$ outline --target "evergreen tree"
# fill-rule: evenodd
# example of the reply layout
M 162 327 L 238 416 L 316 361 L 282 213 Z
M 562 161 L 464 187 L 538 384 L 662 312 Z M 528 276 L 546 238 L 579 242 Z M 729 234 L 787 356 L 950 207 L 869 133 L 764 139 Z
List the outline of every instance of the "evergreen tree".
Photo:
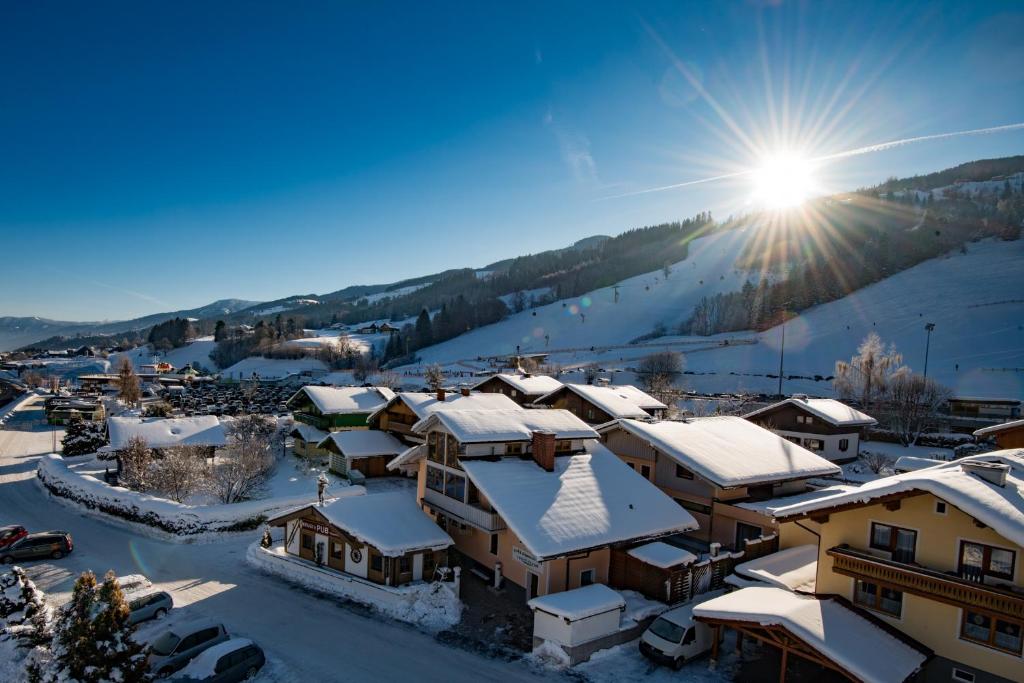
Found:
M 90 571 L 86 571 L 76 580 L 70 601 L 61 609 L 55 633 L 55 642 L 54 655 L 59 673 L 55 678 L 69 678 L 81 681 L 91 680 L 87 675 L 87 671 L 98 659 L 92 634 L 92 621 L 93 611 L 96 600 L 97 585 L 95 575 Z
M 130 358 L 122 357 L 118 370 L 119 380 L 119 396 L 122 401 L 129 405 L 137 405 L 141 399 L 141 387 Z
M 434 334 L 431 319 L 429 313 L 424 307 L 417 318 L 415 326 L 415 349 L 423 348 L 431 345 L 434 341 Z
M 74 414 L 67 426 L 66 433 L 62 441 L 62 451 L 65 456 L 73 456 L 94 453 L 107 442 L 102 425 L 89 421 L 84 420 L 80 415 Z
M 115 574 L 111 571 L 107 573 L 97 595 L 97 603 L 100 610 L 92 623 L 95 649 L 99 659 L 93 672 L 94 680 L 99 681 L 113 680 L 128 683 L 146 680 L 148 670 L 142 646 L 133 639 L 134 627 L 129 624 L 130 609 Z
M 219 342 L 223 341 L 227 337 L 226 328 L 226 323 L 222 320 L 217 320 L 214 331 L 214 341 Z

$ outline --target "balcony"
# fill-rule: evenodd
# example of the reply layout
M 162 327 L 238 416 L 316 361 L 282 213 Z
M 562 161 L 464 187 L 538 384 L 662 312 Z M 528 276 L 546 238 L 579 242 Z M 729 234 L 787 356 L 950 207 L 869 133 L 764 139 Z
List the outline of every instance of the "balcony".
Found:
M 837 546 L 826 551 L 833 559 L 833 571 L 839 574 L 874 583 L 883 584 L 894 589 L 960 607 L 974 607 L 1018 619 L 1024 619 L 1024 595 L 1007 590 L 970 581 L 952 573 L 945 573 L 910 564 L 905 564 L 881 558 L 864 551 L 842 546 Z
M 497 513 L 488 512 L 480 508 L 454 499 L 434 490 L 427 488 L 424 493 L 423 501 L 432 508 L 452 518 L 457 519 L 485 532 L 490 533 L 501 531 L 507 528 L 504 522 Z

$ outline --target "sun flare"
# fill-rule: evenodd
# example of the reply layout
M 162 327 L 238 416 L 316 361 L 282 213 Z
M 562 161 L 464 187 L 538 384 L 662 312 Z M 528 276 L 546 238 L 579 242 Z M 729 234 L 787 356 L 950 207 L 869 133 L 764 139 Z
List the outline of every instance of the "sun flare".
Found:
M 801 205 L 816 189 L 813 165 L 809 160 L 793 153 L 782 153 L 765 158 L 759 168 L 753 173 L 754 193 L 755 201 L 769 208 L 781 209 Z

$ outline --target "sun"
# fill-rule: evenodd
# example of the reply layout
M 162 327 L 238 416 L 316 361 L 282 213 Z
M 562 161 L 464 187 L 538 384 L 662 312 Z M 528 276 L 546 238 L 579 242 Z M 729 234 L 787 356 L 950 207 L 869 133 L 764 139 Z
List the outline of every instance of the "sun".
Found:
M 765 158 L 752 175 L 754 187 L 754 198 L 756 202 L 773 209 L 791 208 L 800 205 L 813 194 L 816 188 L 813 164 L 807 159 L 796 153 L 780 153 Z

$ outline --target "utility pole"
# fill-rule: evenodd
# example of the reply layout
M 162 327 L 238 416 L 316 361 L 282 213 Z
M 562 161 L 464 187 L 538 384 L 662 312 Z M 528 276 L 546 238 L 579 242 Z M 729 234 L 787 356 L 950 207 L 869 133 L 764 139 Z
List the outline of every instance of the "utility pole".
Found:
M 618 284 L 613 286 L 614 296 L 614 303 L 618 303 L 619 301 L 619 288 Z
M 926 346 L 924 364 L 923 377 L 927 379 L 929 353 L 930 347 L 930 337 L 931 333 L 935 328 L 935 324 L 930 322 L 925 324 L 925 329 L 927 334 L 926 341 Z
M 786 320 L 785 315 L 785 311 L 783 311 L 783 318 L 781 330 L 780 361 L 779 365 L 778 388 L 778 393 L 780 400 L 783 396 L 782 392 L 783 380 L 784 348 L 785 342 L 785 324 Z

